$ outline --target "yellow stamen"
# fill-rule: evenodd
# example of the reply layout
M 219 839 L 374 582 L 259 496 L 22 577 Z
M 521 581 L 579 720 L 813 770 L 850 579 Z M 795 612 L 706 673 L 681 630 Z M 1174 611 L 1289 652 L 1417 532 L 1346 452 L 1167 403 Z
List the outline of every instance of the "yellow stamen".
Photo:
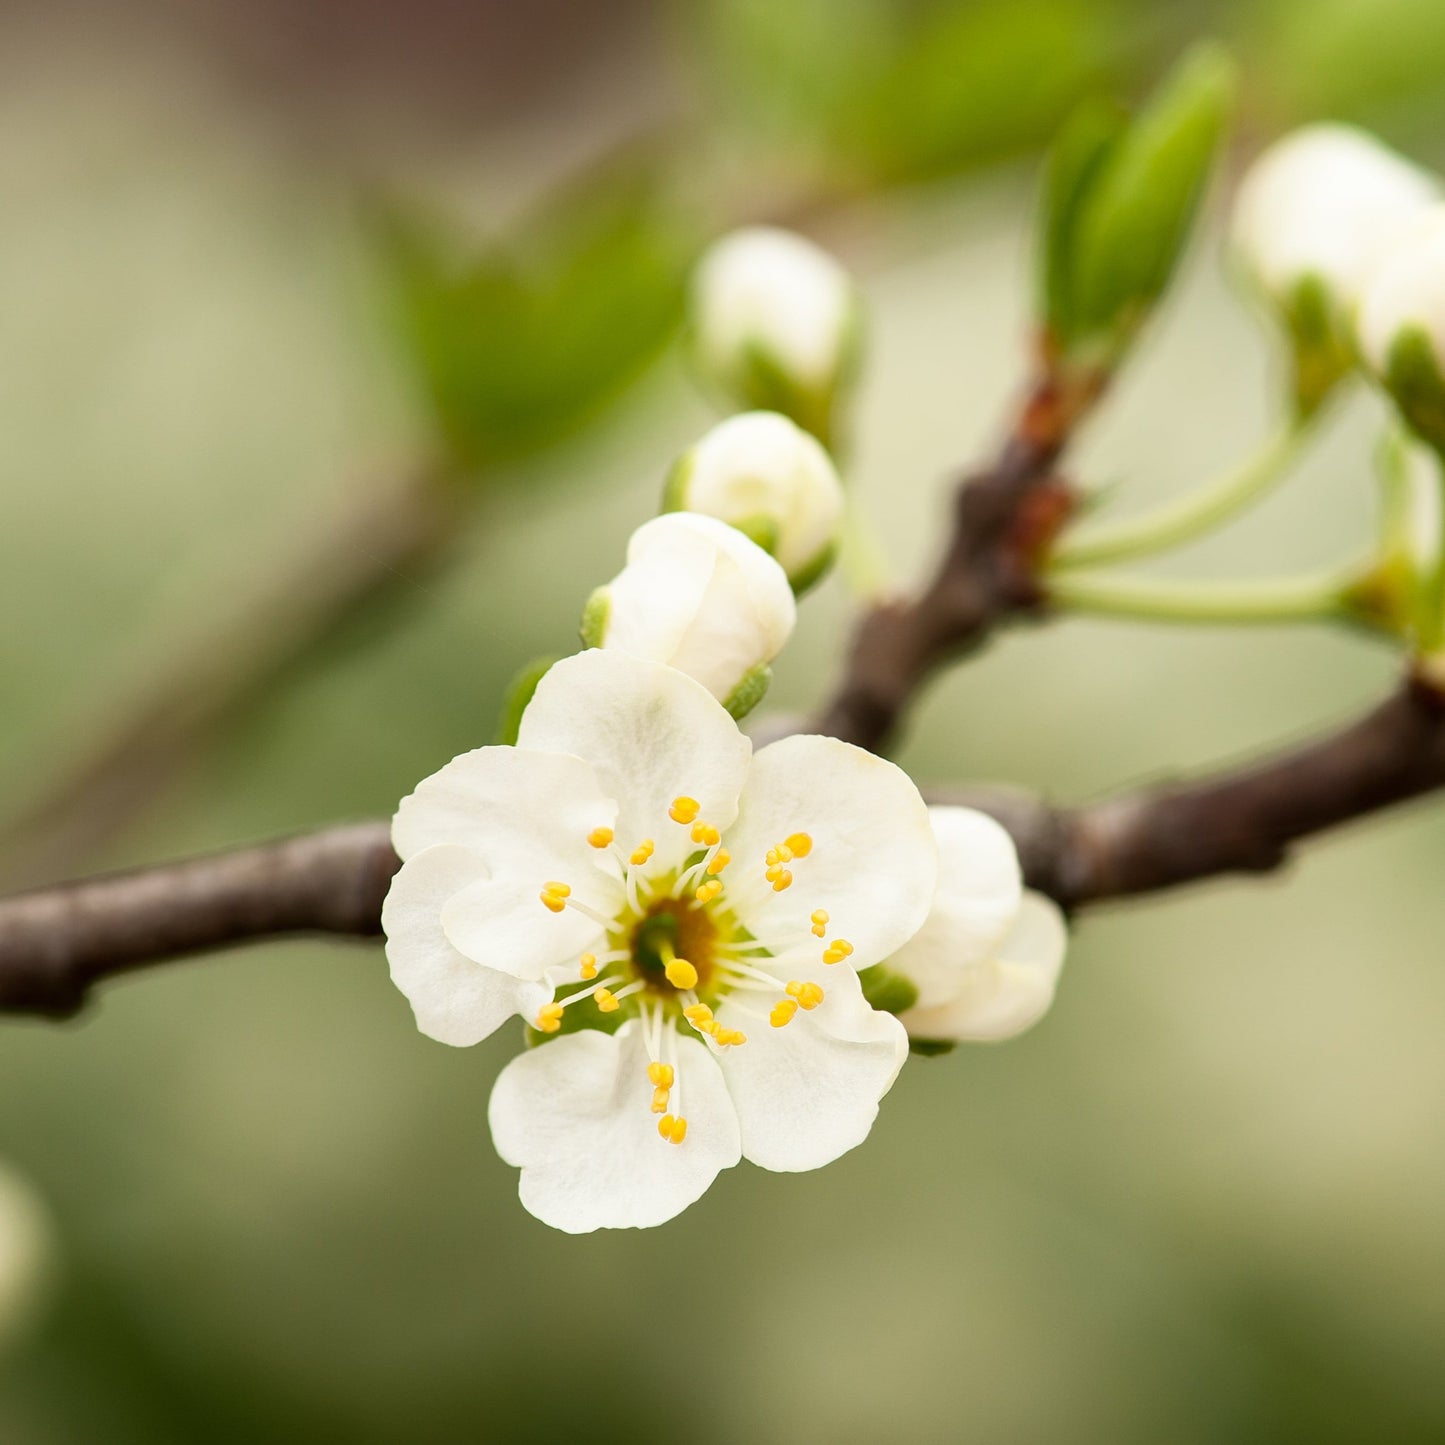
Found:
M 684 1140 L 687 1129 L 687 1120 L 682 1117 L 675 1117 L 670 1114 L 666 1114 L 659 1120 L 658 1131 L 661 1137 L 668 1142 L 679 1146 Z
M 655 850 L 655 845 L 652 839 L 644 839 L 630 856 L 630 863 L 635 866 L 641 866 L 649 860 Z
M 825 997 L 824 990 L 817 983 L 792 981 L 786 986 L 785 992 L 805 1010 L 810 1011 L 818 1006 Z
M 821 938 L 825 936 L 830 916 L 826 910 L 820 909 L 814 911 L 811 916 L 812 931 L 817 937 Z
M 655 1087 L 663 1089 L 671 1089 L 675 1081 L 675 1071 L 673 1066 L 659 1061 L 654 1061 L 648 1064 L 647 1075 L 648 1079 Z
M 620 1002 L 608 988 L 599 988 L 594 991 L 593 996 L 599 1010 L 604 1013 L 616 1012 L 620 1007 Z
M 813 849 L 813 841 L 810 835 L 804 832 L 799 832 L 791 835 L 787 838 L 784 846 L 791 852 L 792 856 L 799 859 L 806 858 Z
M 731 854 L 725 849 L 719 849 L 707 865 L 706 872 L 711 875 L 720 874 L 728 865 L 731 861 Z
M 694 821 L 700 810 L 700 803 L 695 799 L 685 796 L 678 796 L 673 801 L 669 810 L 669 815 L 677 824 L 685 825 Z
M 771 879 L 773 891 L 778 892 L 786 890 L 793 883 L 793 874 L 784 868 L 775 879 Z
M 539 895 L 540 900 L 551 912 L 560 913 L 566 908 L 565 898 L 554 893 L 544 890 Z
M 586 953 L 581 956 L 580 963 L 580 975 L 583 980 L 589 980 L 595 978 L 598 970 L 596 956 L 591 953 Z
M 713 825 L 704 821 L 698 821 L 691 829 L 691 837 L 693 842 L 708 847 L 712 847 L 720 841 L 721 835 L 719 830 Z
M 775 863 L 769 865 L 765 871 L 765 877 L 768 882 L 774 882 L 785 871 L 781 863 Z
M 852 945 L 847 940 L 839 938 L 828 945 L 822 956 L 823 962 L 827 964 L 836 964 L 851 955 L 854 950 Z
M 664 1114 L 668 1108 L 669 1089 L 658 1086 L 654 1091 L 650 1110 L 655 1114 Z
M 614 831 L 607 827 L 596 827 L 587 834 L 587 842 L 595 849 L 604 849 L 611 845 L 614 838 Z
M 731 1046 L 746 1043 L 746 1035 L 739 1030 L 720 1028 L 714 1031 L 715 1042 L 721 1046 Z
M 562 1004 L 553 1002 L 542 1006 L 539 1010 L 533 1026 L 539 1031 L 550 1034 L 559 1031 L 564 1010 Z
M 777 1028 L 783 1027 L 791 1021 L 797 1012 L 798 1004 L 796 1000 L 790 998 L 777 1002 L 770 1011 L 769 1020 L 772 1027 Z
M 711 1007 L 700 1003 L 683 1009 L 684 1016 L 692 1025 L 700 1031 L 705 1031 L 713 1016 Z
M 665 975 L 669 983 L 678 989 L 683 990 L 694 988 L 698 981 L 698 971 L 689 961 L 679 958 L 674 958 L 665 965 Z
M 695 897 L 698 902 L 706 904 L 718 895 L 722 890 L 722 884 L 714 879 L 699 886 L 695 892 Z
M 563 882 L 557 881 L 550 881 L 543 884 L 543 890 L 562 898 L 570 897 L 571 891 L 570 886 Z

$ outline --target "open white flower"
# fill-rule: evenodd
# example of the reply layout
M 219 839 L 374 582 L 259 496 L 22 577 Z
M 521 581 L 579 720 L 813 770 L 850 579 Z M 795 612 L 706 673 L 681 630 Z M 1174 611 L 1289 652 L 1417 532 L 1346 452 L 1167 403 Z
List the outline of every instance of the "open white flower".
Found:
M 704 375 L 742 406 L 782 411 L 816 434 L 825 435 L 834 398 L 851 371 L 857 350 L 858 304 L 850 276 L 832 256 L 805 238 L 783 229 L 759 226 L 734 231 L 713 245 L 698 264 L 692 292 L 692 321 L 697 362 Z
M 1234 245 L 1261 285 L 1278 303 L 1290 306 L 1300 285 L 1317 282 L 1340 312 L 1348 312 L 1356 303 L 1369 271 L 1382 254 L 1441 195 L 1438 181 L 1361 130 L 1341 124 L 1316 124 L 1297 130 L 1276 143 L 1253 164 L 1239 190 L 1232 225 Z
M 581 631 L 586 646 L 613 649 L 669 665 L 698 680 L 736 716 L 743 716 L 764 693 L 770 676 L 768 665 L 788 640 L 797 616 L 791 585 L 777 561 L 737 529 L 713 517 L 677 511 L 655 518 L 636 529 L 629 542 L 625 569 L 611 582 L 593 592 L 584 614 Z
M 910 779 L 890 763 L 835 739 L 793 736 L 757 752 L 706 689 L 678 671 L 619 652 L 589 651 L 558 663 L 542 680 L 523 717 L 517 747 L 486 747 L 455 759 L 401 802 L 392 831 L 402 863 L 382 915 L 393 973 L 425 1032 L 449 1044 L 474 1044 L 519 1011 L 548 1039 L 510 1063 L 498 1080 L 488 1112 L 499 1154 L 522 1169 L 520 1197 L 536 1217 L 568 1232 L 663 1223 L 700 1196 L 718 1173 L 744 1157 L 772 1171 L 819 1167 L 862 1142 L 907 1053 L 903 1025 L 866 1003 L 856 971 L 895 953 L 924 921 L 935 892 L 937 852 L 925 807 Z
M 1008 833 L 993 819 L 969 808 L 938 806 L 928 810 L 939 849 L 939 881 L 932 910 L 922 929 L 887 962 L 888 970 L 908 980 L 918 992 L 915 1003 L 900 1016 L 912 1037 L 943 1041 L 989 1041 L 1012 1037 L 1038 1022 L 1053 1000 L 1067 945 L 1067 929 L 1061 911 L 1045 896 L 1024 888 L 1016 850 Z
M 664 502 L 670 509 L 709 514 L 741 530 L 777 559 L 796 591 L 802 591 L 824 572 L 833 552 L 845 503 L 841 483 L 829 454 L 814 437 L 777 412 L 740 413 L 714 427 L 678 461 L 668 481 Z

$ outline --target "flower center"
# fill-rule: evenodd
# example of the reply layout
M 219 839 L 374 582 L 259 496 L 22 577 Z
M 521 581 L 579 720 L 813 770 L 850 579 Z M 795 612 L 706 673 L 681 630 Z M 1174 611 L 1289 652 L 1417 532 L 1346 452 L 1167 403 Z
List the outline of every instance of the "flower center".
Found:
M 630 963 L 635 976 L 665 999 L 689 988 L 707 991 L 712 981 L 719 928 L 708 906 L 675 897 L 662 897 L 652 902 L 633 928 L 627 944 L 631 951 Z

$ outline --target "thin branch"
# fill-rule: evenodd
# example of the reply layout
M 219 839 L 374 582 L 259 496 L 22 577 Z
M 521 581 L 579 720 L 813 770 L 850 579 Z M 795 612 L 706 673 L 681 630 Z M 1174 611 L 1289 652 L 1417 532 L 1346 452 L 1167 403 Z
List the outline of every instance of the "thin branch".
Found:
M 1423 686 L 1410 684 L 1352 724 L 1309 744 L 1198 780 L 1132 792 L 1075 809 L 1053 807 L 1034 796 L 1001 790 L 944 790 L 930 793 L 930 801 L 974 805 L 996 816 L 1015 837 L 1029 882 L 1072 910 L 1234 873 L 1264 873 L 1284 865 L 1297 844 L 1320 833 L 1445 787 L 1445 700 Z M 384 822 L 336 828 L 250 849 L 0 898 L 0 1012 L 69 1016 L 82 1005 L 91 986 L 113 975 L 190 953 L 293 934 L 367 936 L 379 933 L 381 903 L 397 865 Z

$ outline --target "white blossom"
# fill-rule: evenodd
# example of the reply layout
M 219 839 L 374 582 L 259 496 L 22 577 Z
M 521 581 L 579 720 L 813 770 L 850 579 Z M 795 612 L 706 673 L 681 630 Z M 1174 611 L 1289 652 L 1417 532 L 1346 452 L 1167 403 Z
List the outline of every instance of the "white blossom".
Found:
M 632 533 L 625 568 L 612 582 L 594 591 L 583 617 L 582 634 L 586 645 L 616 650 L 668 665 L 692 676 L 741 717 L 766 687 L 767 667 L 786 642 L 795 624 L 796 610 L 791 585 L 777 561 L 737 529 L 710 516 L 675 511 L 650 520 Z
M 794 736 L 752 753 L 750 742 L 707 690 L 679 671 L 620 652 L 591 650 L 560 662 L 543 678 L 522 718 L 517 747 L 486 747 L 454 759 L 400 803 L 392 836 L 403 862 L 382 913 L 392 971 L 426 1034 L 455 1045 L 475 1043 L 521 1012 L 545 1040 L 507 1065 L 494 1088 L 489 1115 L 498 1153 L 521 1170 L 520 1197 L 535 1216 L 567 1232 L 658 1224 L 680 1212 L 741 1156 L 774 1171 L 816 1169 L 863 1141 L 908 1051 L 903 1025 L 866 1003 L 857 971 L 896 953 L 926 918 L 935 890 L 938 854 L 926 808 L 912 782 L 892 764 L 833 738 Z
M 939 806 L 928 809 L 939 850 L 939 879 L 931 913 L 922 928 L 886 964 L 890 971 L 906 978 L 917 990 L 917 1000 L 901 1017 L 911 1036 L 929 1040 L 966 1041 L 1000 1040 L 1018 1034 L 1039 1021 L 1053 1000 L 1067 945 L 1067 930 L 1061 911 L 1045 896 L 1024 888 L 1017 854 L 1010 836 L 996 821 L 972 809 Z
M 824 422 L 837 389 L 852 367 L 858 334 L 857 300 L 850 276 L 830 254 L 799 235 L 773 227 L 750 227 L 722 237 L 702 258 L 695 274 L 691 307 L 696 356 L 705 375 L 743 406 L 783 410 L 815 431 Z
M 1253 164 L 1238 192 L 1232 226 L 1234 246 L 1264 291 L 1283 307 L 1294 305 L 1301 285 L 1315 282 L 1338 317 L 1346 317 L 1354 307 L 1374 263 L 1441 195 L 1438 181 L 1361 130 L 1338 124 L 1316 124 L 1297 130 L 1276 143 Z
M 1364 358 L 1372 370 L 1383 379 L 1389 375 L 1397 342 L 1408 333 L 1416 333 L 1424 340 L 1438 370 L 1445 366 L 1445 269 L 1445 206 L 1437 206 L 1424 214 L 1379 257 L 1364 286 L 1357 319 L 1357 337 Z
M 843 489 L 831 458 L 815 437 L 776 412 L 749 412 L 734 416 L 714 427 L 677 462 L 667 484 L 666 506 L 713 516 L 741 530 L 777 559 L 796 591 L 803 590 L 825 570 L 835 547 L 844 505 Z

